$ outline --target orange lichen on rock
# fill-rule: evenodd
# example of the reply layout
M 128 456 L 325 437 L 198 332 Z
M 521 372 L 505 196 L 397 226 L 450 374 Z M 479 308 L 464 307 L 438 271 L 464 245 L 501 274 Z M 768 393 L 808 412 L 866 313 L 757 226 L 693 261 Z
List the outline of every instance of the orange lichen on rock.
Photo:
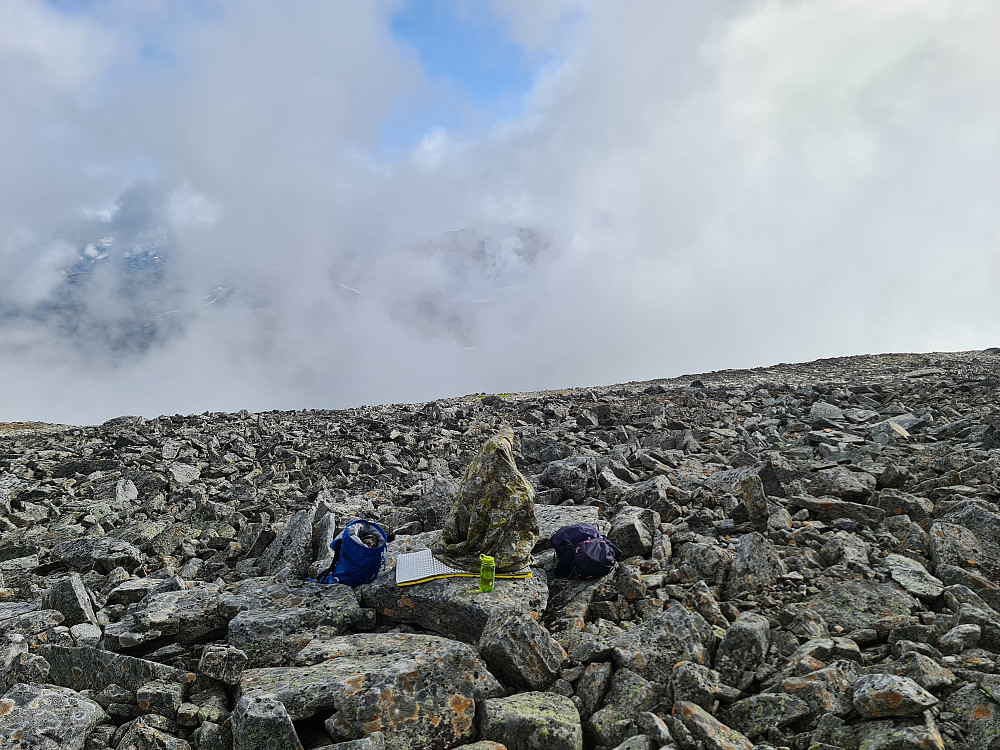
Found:
M 474 701 L 456 693 L 449 701 L 449 707 L 454 711 L 455 715 L 451 722 L 454 732 L 459 736 L 465 735 L 471 728 L 474 716 Z

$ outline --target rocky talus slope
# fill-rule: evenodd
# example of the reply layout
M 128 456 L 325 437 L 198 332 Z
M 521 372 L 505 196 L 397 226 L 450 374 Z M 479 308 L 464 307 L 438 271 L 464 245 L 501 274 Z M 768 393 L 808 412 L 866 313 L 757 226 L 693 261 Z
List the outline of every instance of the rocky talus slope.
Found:
M 116 418 L 98 427 L 0 425 L 0 745 L 10 749 L 239 750 L 313 748 L 586 748 L 716 750 L 759 748 L 901 750 L 1000 749 L 1000 349 L 966 353 L 863 356 L 590 389 L 484 396 L 343 410 Z M 444 521 L 464 468 L 483 442 L 505 423 L 516 429 L 518 463 L 535 488 L 541 535 L 532 579 L 500 582 L 485 595 L 467 578 L 396 587 L 394 556 L 428 546 Z M 356 516 L 376 520 L 392 533 L 384 573 L 357 590 L 311 583 L 338 531 Z M 554 580 L 550 533 L 577 520 L 600 524 L 628 557 L 610 577 L 595 581 Z

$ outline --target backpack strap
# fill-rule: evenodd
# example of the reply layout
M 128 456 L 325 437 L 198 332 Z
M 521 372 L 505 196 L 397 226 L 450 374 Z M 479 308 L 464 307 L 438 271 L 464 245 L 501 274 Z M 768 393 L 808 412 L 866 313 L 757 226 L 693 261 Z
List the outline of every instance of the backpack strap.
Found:
M 324 583 L 328 583 L 337 582 L 332 577 L 341 554 L 341 538 L 339 535 L 336 540 L 330 545 L 334 555 L 330 563 L 324 572 L 319 576 L 319 582 Z

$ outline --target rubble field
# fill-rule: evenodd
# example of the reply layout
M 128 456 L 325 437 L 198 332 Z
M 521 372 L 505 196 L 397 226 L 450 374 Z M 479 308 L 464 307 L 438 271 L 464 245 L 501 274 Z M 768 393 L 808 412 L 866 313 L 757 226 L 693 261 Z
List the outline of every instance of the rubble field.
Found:
M 96 427 L 0 423 L 0 747 L 16 750 L 292 750 L 303 749 L 628 750 L 1000 750 L 1000 348 L 973 352 L 856 356 L 609 386 L 517 394 L 475 395 L 418 404 L 285 412 L 119 417 Z M 533 487 L 541 533 L 530 580 L 499 580 L 489 594 L 462 577 L 397 588 L 393 575 L 396 555 L 430 546 L 446 519 L 466 466 L 484 442 L 504 424 L 514 428 L 516 462 Z M 390 534 L 384 570 L 373 582 L 357 588 L 311 582 L 329 563 L 331 541 L 355 517 L 376 521 Z M 598 525 L 627 556 L 610 576 L 596 580 L 557 580 L 549 536 L 560 526 L 580 521 Z

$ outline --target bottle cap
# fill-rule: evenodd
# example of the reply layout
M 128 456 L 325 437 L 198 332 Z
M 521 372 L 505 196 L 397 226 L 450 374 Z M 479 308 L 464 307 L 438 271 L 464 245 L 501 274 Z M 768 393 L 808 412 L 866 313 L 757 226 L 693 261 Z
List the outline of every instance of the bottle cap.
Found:
M 495 563 L 494 557 L 482 554 L 480 556 L 481 563 L 488 565 L 494 565 Z

